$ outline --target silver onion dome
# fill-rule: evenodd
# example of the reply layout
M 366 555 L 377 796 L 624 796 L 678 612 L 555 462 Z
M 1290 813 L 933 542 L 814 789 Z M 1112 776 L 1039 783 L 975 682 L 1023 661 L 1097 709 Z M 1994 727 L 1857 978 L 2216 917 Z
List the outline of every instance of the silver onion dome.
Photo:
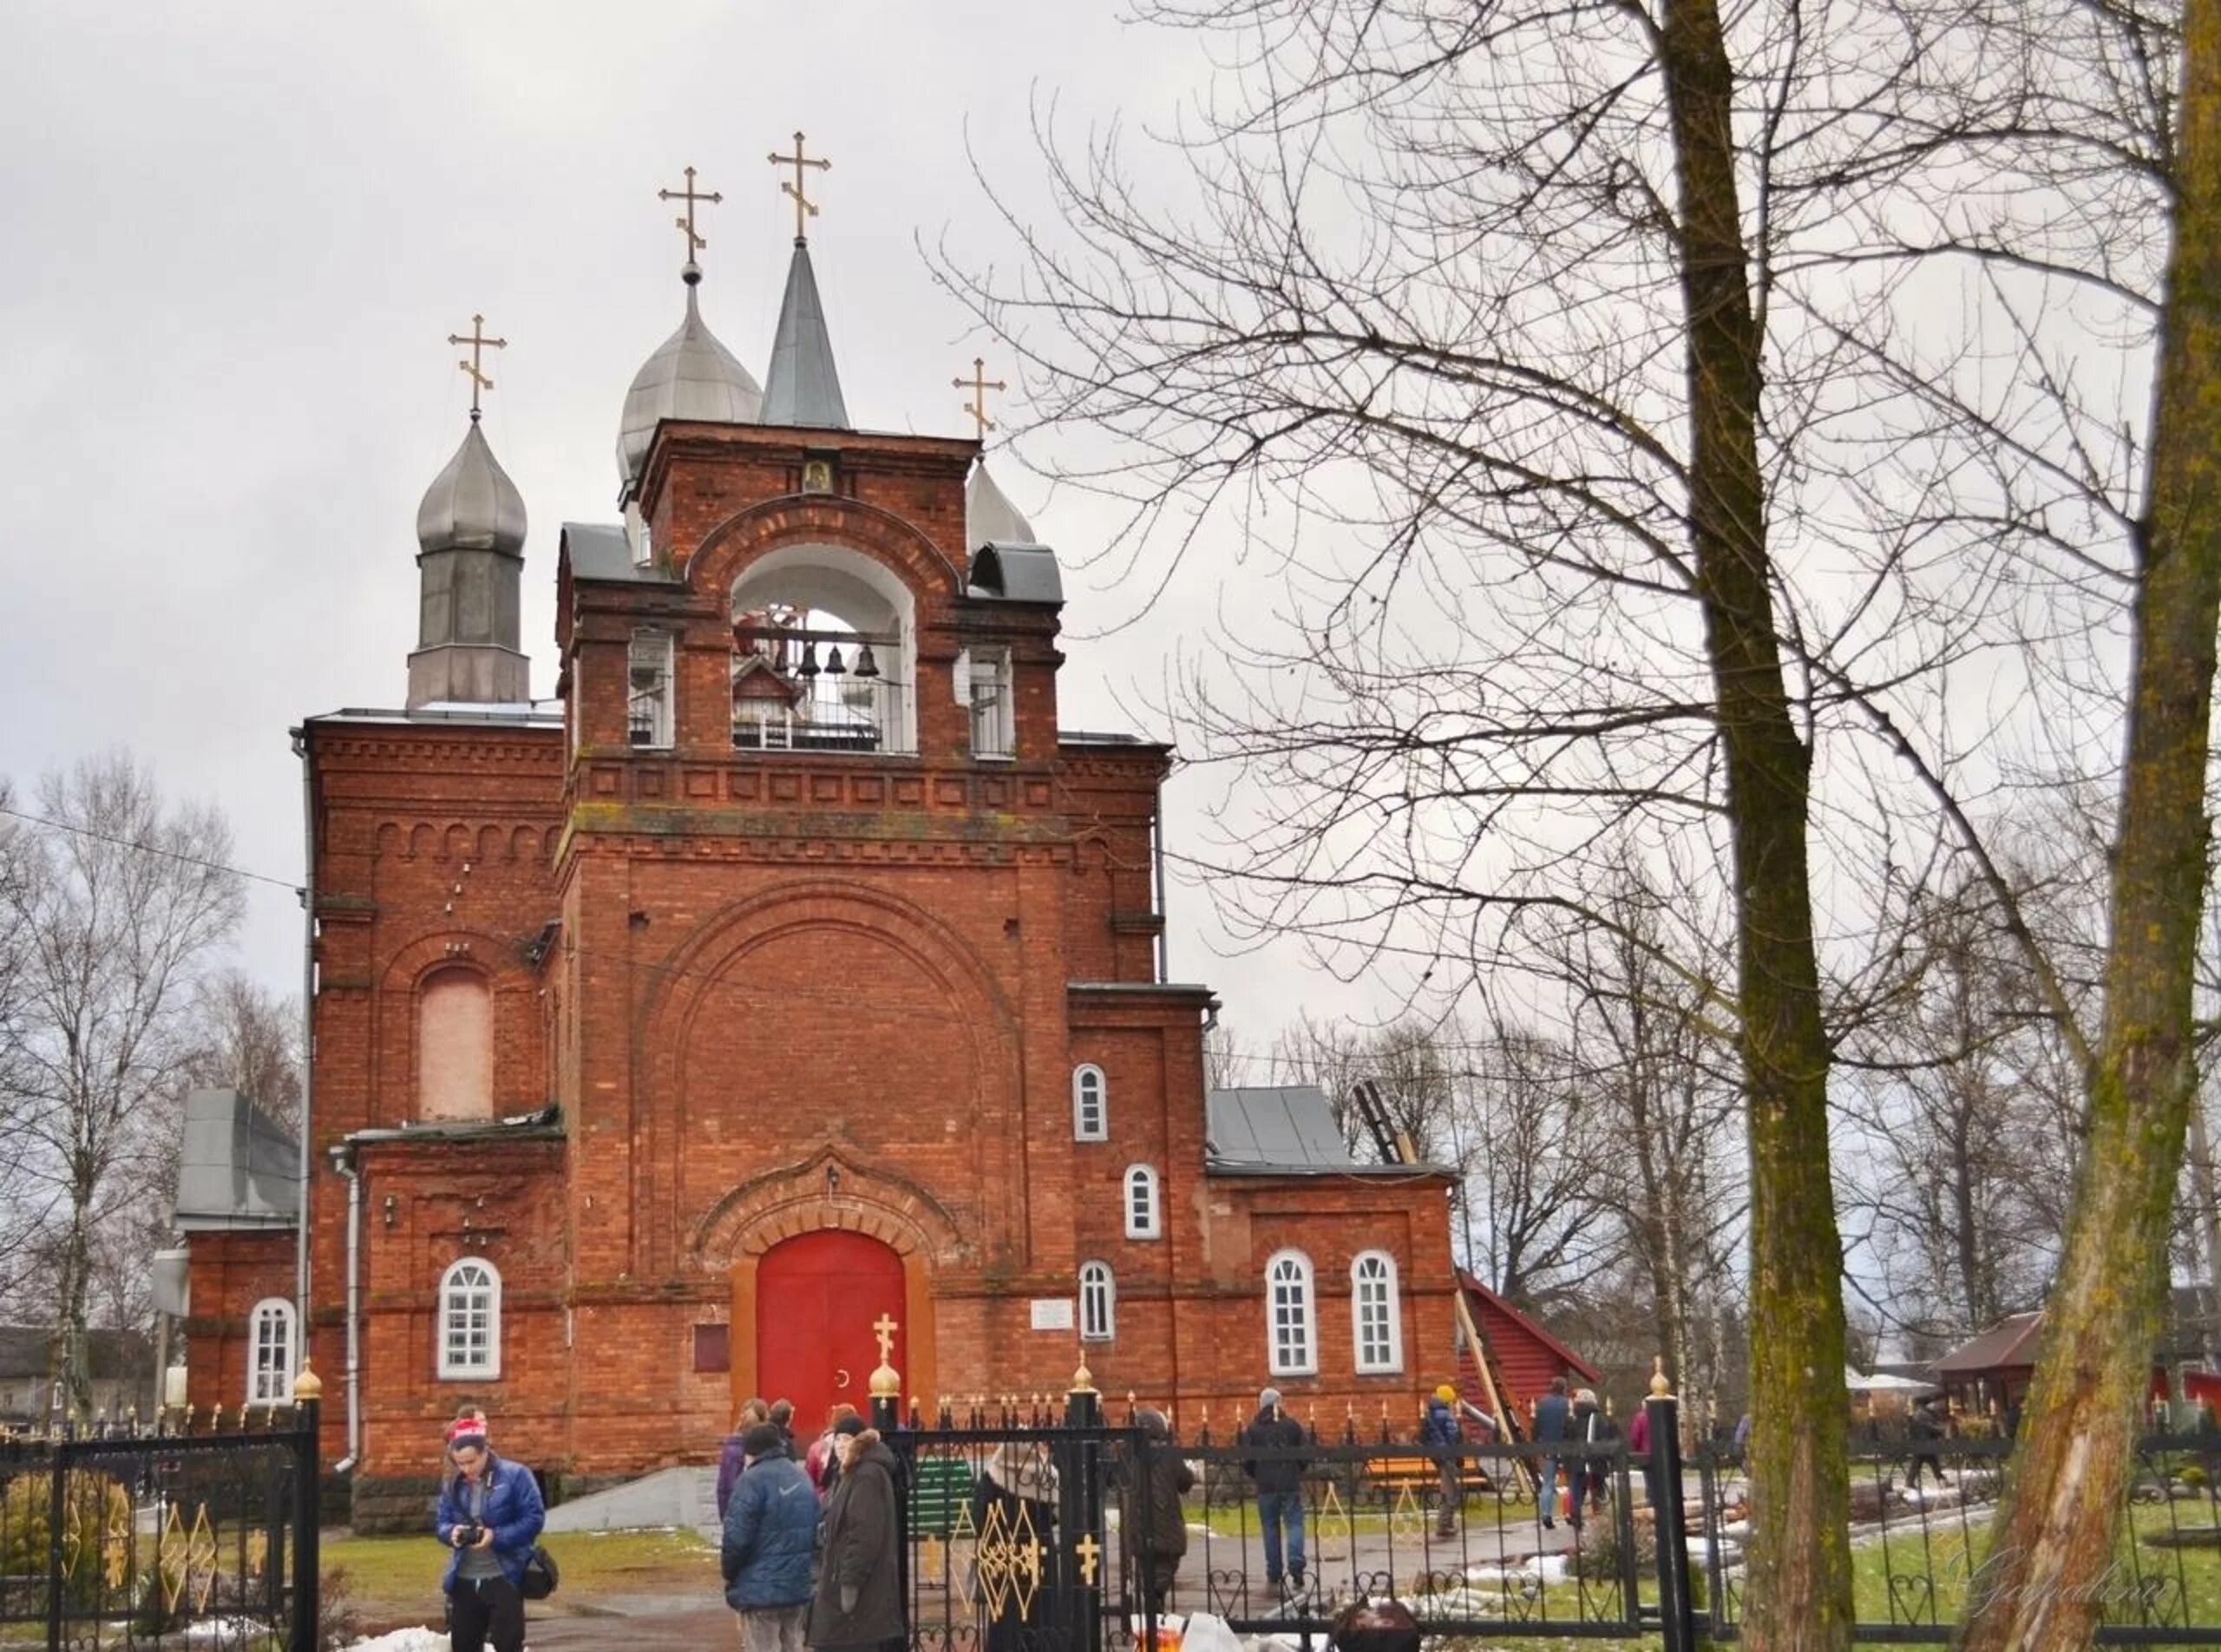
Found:
M 967 485 L 966 522 L 967 547 L 974 549 L 987 543 L 1030 545 L 1040 543 L 1032 526 L 993 481 L 983 459 L 974 469 Z
M 701 271 L 690 262 L 682 272 L 686 285 L 685 316 L 679 328 L 648 358 L 632 381 L 625 401 L 616 451 L 622 481 L 628 488 L 639 478 L 658 423 L 668 419 L 750 424 L 760 420 L 763 397 L 759 383 L 709 330 L 699 314 L 696 294 Z
M 417 536 L 423 553 L 479 549 L 521 558 L 527 531 L 527 515 L 521 494 L 495 459 L 475 416 L 459 448 L 424 494 L 417 515 Z

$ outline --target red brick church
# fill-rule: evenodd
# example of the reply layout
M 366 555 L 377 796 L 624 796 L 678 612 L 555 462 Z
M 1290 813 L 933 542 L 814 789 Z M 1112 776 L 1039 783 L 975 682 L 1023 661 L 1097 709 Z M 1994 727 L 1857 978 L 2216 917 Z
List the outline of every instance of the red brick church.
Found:
M 619 422 L 621 523 L 563 526 L 557 539 L 554 699 L 534 701 L 517 629 L 526 506 L 473 421 L 418 511 L 421 630 L 402 707 L 309 716 L 296 734 L 306 773 L 315 981 L 304 1283 L 279 1143 L 245 1098 L 203 1092 L 179 1213 L 190 1248 L 190 1399 L 200 1407 L 280 1399 L 304 1351 L 324 1381 L 329 1449 L 365 1491 L 421 1480 L 459 1403 L 483 1403 L 504 1452 L 581 1478 L 711 1459 L 744 1395 L 789 1395 L 807 1420 L 864 1393 L 884 1315 L 906 1392 L 921 1401 L 1064 1390 L 1083 1357 L 1103 1390 L 1170 1405 L 1183 1426 L 1230 1419 L 1269 1380 L 1320 1422 L 1413 1417 L 1454 1347 L 1446 1174 L 1357 1164 L 1311 1090 L 1206 1091 L 1202 1051 L 1211 990 L 1165 979 L 1158 807 L 1170 753 L 1146 738 L 1060 727 L 1058 559 L 989 478 L 978 439 L 879 433 L 851 422 L 805 241 L 798 238 L 763 384 L 704 324 L 690 258 L 681 324 L 634 378 Z

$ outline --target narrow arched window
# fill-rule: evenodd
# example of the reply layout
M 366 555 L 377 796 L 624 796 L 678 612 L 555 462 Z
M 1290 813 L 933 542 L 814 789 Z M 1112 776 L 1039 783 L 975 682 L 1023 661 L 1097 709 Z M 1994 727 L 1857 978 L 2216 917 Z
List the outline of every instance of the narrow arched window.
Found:
M 294 1308 L 289 1301 L 271 1297 L 258 1302 L 249 1314 L 246 1405 L 254 1406 L 292 1403 L 294 1362 Z
M 1110 1341 L 1115 1336 L 1115 1283 L 1110 1265 L 1098 1260 L 1084 1263 L 1079 1273 L 1080 1323 L 1083 1341 Z
M 475 970 L 461 967 L 442 969 L 424 980 L 419 994 L 418 1080 L 418 1118 L 425 1119 L 481 1119 L 493 1117 L 493 1006 L 486 980 Z
M 1072 1077 L 1074 1139 L 1084 1141 L 1100 1141 L 1107 1138 L 1107 1083 L 1102 1069 L 1089 1063 L 1075 1067 Z
M 632 747 L 666 749 L 673 744 L 674 715 L 674 639 L 670 633 L 642 628 L 633 632 L 628 652 L 628 739 Z
M 1274 1254 L 1268 1264 L 1268 1371 L 1274 1375 L 1311 1374 L 1317 1369 L 1312 1266 L 1307 1255 L 1293 1249 Z
M 1126 1236 L 1134 1239 L 1155 1239 L 1162 1236 L 1162 1213 L 1157 1174 L 1148 1165 L 1134 1165 L 1127 1170 L 1124 1180 Z
M 1395 1373 L 1401 1370 L 1400 1319 L 1397 1274 L 1394 1261 L 1383 1251 L 1360 1253 L 1352 1266 L 1352 1305 L 1355 1368 L 1359 1373 Z
M 500 1375 L 501 1280 L 492 1262 L 473 1256 L 455 1262 L 442 1274 L 440 1287 L 438 1376 L 442 1379 L 495 1379 Z

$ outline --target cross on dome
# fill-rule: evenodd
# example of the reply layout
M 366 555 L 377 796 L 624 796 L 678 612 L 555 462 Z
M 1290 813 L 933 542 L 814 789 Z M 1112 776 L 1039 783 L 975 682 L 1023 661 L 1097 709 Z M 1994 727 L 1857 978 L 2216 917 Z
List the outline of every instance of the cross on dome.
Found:
M 495 382 L 482 371 L 482 351 L 486 348 L 506 349 L 506 338 L 484 336 L 482 330 L 484 318 L 482 313 L 473 316 L 473 335 L 448 334 L 447 342 L 451 345 L 469 345 L 472 353 L 469 361 L 458 361 L 458 366 L 472 382 L 473 389 L 470 417 L 475 423 L 481 416 L 480 392 L 495 387 Z
M 693 268 L 695 253 L 706 248 L 708 242 L 696 231 L 695 211 L 698 202 L 721 203 L 723 195 L 718 192 L 698 192 L 695 187 L 697 170 L 690 165 L 683 168 L 685 182 L 683 189 L 676 192 L 665 188 L 658 188 L 658 196 L 662 200 L 683 200 L 685 204 L 684 216 L 674 220 L 674 226 L 682 231 L 687 241 L 687 266 Z
M 953 387 L 972 390 L 973 400 L 966 404 L 965 410 L 973 416 L 976 423 L 978 439 L 983 442 L 988 431 L 998 428 L 995 422 L 986 412 L 986 390 L 1006 391 L 1009 387 L 1005 381 L 986 381 L 984 377 L 984 358 L 975 357 L 973 379 L 956 378 L 952 381 Z

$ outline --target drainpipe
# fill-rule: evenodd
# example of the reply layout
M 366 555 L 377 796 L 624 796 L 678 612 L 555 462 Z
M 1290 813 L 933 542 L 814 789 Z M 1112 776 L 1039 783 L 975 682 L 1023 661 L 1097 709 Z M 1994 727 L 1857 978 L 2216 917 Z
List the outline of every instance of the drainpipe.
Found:
M 344 1143 L 334 1145 L 331 1155 L 334 1170 L 348 1182 L 345 1279 L 345 1334 L 346 1456 L 334 1466 L 334 1472 L 344 1475 L 355 1468 L 359 1452 L 360 1426 L 359 1290 L 362 1194 L 361 1175 L 349 1147 Z
M 300 1328 L 301 1357 L 305 1363 L 311 1336 L 311 1238 L 310 1187 L 314 1168 L 312 1143 L 316 913 L 316 840 L 313 778 L 305 724 L 292 731 L 292 748 L 302 764 L 305 856 L 301 897 L 304 912 L 302 998 L 303 1032 L 302 1043 L 301 1113 L 298 1122 L 300 1183 L 297 1216 L 296 1324 Z
M 1160 983 L 1169 982 L 1168 891 L 1165 873 L 1163 803 L 1160 788 L 1156 804 L 1156 816 L 1152 826 L 1152 849 L 1156 889 L 1156 901 L 1160 925 L 1156 947 L 1157 979 Z

